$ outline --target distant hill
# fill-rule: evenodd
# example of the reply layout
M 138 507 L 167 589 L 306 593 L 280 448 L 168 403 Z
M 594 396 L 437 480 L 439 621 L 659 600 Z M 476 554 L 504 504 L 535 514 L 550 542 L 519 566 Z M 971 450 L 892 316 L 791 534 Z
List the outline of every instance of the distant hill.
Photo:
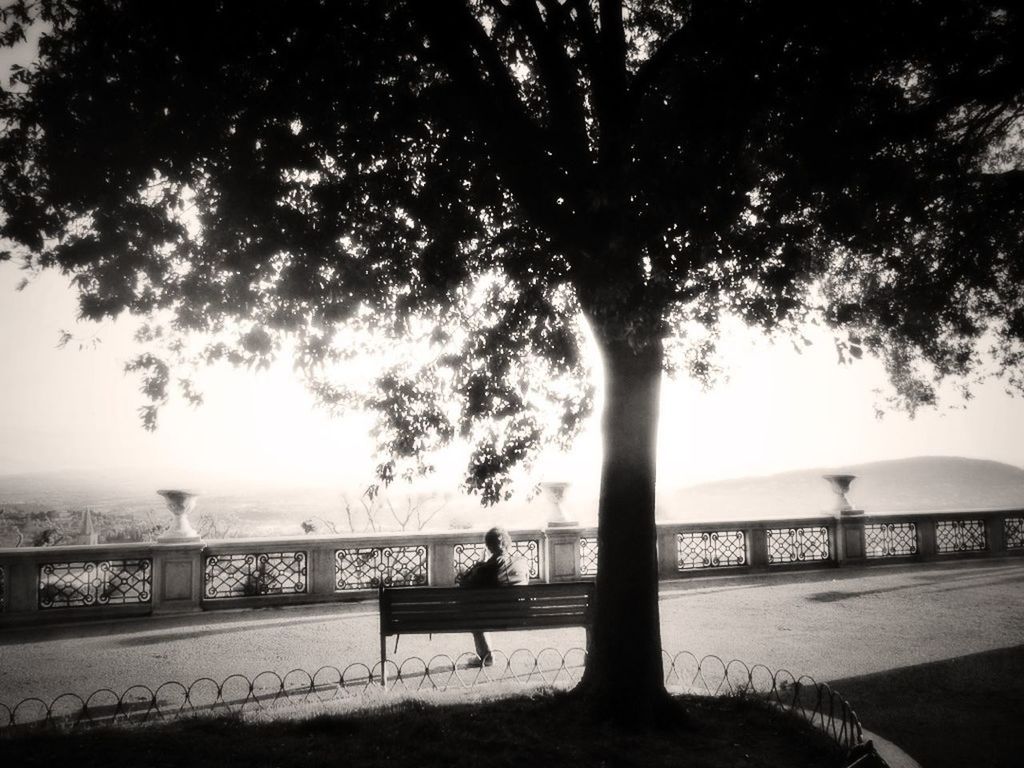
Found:
M 848 496 L 852 504 L 871 512 L 983 509 L 995 507 L 1024 507 L 1024 469 L 999 462 L 953 457 L 919 457 L 840 467 L 807 469 L 760 477 L 748 477 L 679 488 L 661 487 L 658 497 L 658 520 L 704 521 L 813 516 L 830 507 L 834 497 L 822 474 L 841 472 L 857 475 Z M 166 514 L 164 502 L 154 493 L 160 485 L 152 479 L 128 471 L 107 473 L 40 473 L 0 476 L 0 506 L 23 513 L 86 508 L 113 514 L 152 515 L 159 521 Z M 332 521 L 344 531 L 343 489 L 318 488 L 266 489 L 220 485 L 212 481 L 202 484 L 197 512 L 229 517 L 237 521 L 236 528 L 248 535 L 300 535 L 302 520 L 317 517 Z M 500 525 L 528 527 L 545 524 L 544 504 L 520 499 L 483 510 L 476 500 L 453 492 L 430 528 Z M 585 496 L 580 488 L 570 489 L 564 509 L 586 526 L 596 521 L 596 500 Z M 394 488 L 395 504 L 401 506 L 406 495 L 402 488 Z M 348 497 L 355 508 L 358 504 L 359 491 L 349 490 Z
M 760 477 L 752 477 L 708 483 L 667 492 L 659 501 L 659 518 L 668 520 L 741 519 L 814 515 L 831 506 L 834 499 L 829 483 L 822 478 L 823 474 L 846 473 L 858 476 L 847 495 L 853 506 L 872 512 L 983 509 L 997 507 L 1024 506 L 1024 469 L 1000 462 L 954 457 L 915 457 L 839 467 L 800 470 Z

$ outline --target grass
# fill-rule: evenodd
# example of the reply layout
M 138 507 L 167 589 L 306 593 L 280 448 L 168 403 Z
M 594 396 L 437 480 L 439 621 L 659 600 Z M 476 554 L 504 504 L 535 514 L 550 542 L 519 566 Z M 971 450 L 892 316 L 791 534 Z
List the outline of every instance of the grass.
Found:
M 931 663 L 910 666 L 881 673 L 832 681 L 832 685 L 856 705 L 856 709 L 865 727 L 894 742 L 927 768 L 961 768 L 965 766 L 984 766 L 988 768 L 1016 768 L 1021 765 L 1024 743 L 1021 721 L 1024 708 L 1024 645 Z
M 4 765 L 31 767 L 72 764 L 79 768 L 107 768 L 111 765 L 239 767 L 274 766 L 279 768 L 354 765 L 363 768 L 443 765 L 476 768 L 483 760 L 489 768 L 640 766 L 654 768 L 685 765 L 689 768 L 825 768 L 842 764 L 841 756 L 830 741 L 796 717 L 770 710 L 758 701 L 739 697 L 723 698 L 683 697 L 689 716 L 686 724 L 669 730 L 627 731 L 596 725 L 576 702 L 561 691 L 546 688 L 510 696 L 468 692 L 410 695 L 400 700 L 363 700 L 357 710 L 351 702 L 320 704 L 281 714 L 225 718 L 194 718 L 172 723 L 99 728 L 70 732 L 38 731 L 0 738 Z

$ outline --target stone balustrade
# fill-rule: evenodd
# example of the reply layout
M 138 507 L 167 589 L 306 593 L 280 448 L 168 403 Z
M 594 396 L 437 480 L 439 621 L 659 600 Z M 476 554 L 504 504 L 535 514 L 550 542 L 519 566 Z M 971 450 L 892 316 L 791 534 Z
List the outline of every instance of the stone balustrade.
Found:
M 0 549 L 0 626 L 259 606 L 363 599 L 374 596 L 378 585 L 439 586 L 454 585 L 459 574 L 486 555 L 482 530 L 242 539 Z M 1024 509 L 818 517 L 707 523 L 662 523 L 658 525 L 659 572 L 663 580 L 709 575 L 892 562 L 934 561 L 940 559 L 1024 554 Z M 593 577 L 597 572 L 598 532 L 592 527 L 561 526 L 510 530 L 516 551 L 529 561 L 531 581 L 554 582 Z

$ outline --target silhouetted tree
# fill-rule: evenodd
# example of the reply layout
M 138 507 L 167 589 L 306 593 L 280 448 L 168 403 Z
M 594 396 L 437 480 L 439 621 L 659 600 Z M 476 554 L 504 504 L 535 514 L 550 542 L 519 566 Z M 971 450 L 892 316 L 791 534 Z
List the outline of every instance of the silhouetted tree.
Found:
M 1020 388 L 1024 315 L 1021 216 L 1022 10 L 1010 3 L 885 1 L 772 3 L 755 0 L 355 0 L 327 3 L 180 2 L 158 3 L 41 0 L 11 3 L 3 13 L 7 43 L 42 28 L 37 62 L 17 72 L 0 105 L 0 196 L 4 233 L 34 267 L 55 267 L 73 276 L 84 317 L 148 316 L 139 341 L 152 345 L 133 363 L 153 404 L 143 414 L 150 427 L 181 359 L 264 365 L 288 335 L 296 340 L 299 363 L 326 404 L 343 406 L 356 396 L 333 383 L 325 368 L 361 347 L 401 355 L 409 338 L 431 354 L 404 358 L 380 376 L 362 402 L 380 413 L 381 479 L 428 469 L 424 456 L 459 437 L 474 445 L 465 484 L 491 502 L 505 494 L 508 471 L 550 441 L 569 442 L 593 402 L 579 353 L 583 317 L 602 354 L 604 381 L 597 622 L 582 692 L 619 719 L 650 717 L 665 701 L 660 650 L 654 515 L 656 430 L 661 372 L 674 365 L 702 377 L 722 318 L 731 315 L 770 333 L 795 332 L 808 320 L 834 328 L 840 356 L 880 355 L 905 406 L 934 402 L 937 382 L 981 370 L 980 340 L 992 344 L 996 369 Z M 191 358 L 182 336 L 217 334 Z M 201 397 L 182 376 L 185 397 Z

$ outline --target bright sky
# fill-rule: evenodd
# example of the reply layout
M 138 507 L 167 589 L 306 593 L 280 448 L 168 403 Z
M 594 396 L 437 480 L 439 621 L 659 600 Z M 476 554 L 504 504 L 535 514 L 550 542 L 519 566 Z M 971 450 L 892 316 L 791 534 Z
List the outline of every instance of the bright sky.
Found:
M 268 372 L 256 374 L 226 366 L 210 370 L 204 379 L 205 404 L 195 410 L 176 398 L 162 411 L 157 432 L 144 432 L 135 411 L 143 402 L 135 375 L 122 373 L 123 364 L 133 353 L 134 320 L 103 324 L 77 323 L 75 300 L 66 278 L 55 272 L 44 273 L 21 292 L 14 291 L 23 273 L 10 261 L 0 266 L 0 474 L 68 469 L 129 472 L 168 485 L 210 485 L 210 480 L 251 487 L 312 485 L 355 486 L 371 480 L 369 417 L 360 413 L 332 419 L 317 408 L 286 360 Z M 810 467 L 829 467 L 916 455 L 959 455 L 1024 465 L 1024 401 L 1007 396 L 998 381 L 981 388 L 967 409 L 922 412 L 914 420 L 895 412 L 877 421 L 872 390 L 884 384 L 880 368 L 873 360 L 839 367 L 830 341 L 822 335 L 801 355 L 787 343 L 773 344 L 742 333 L 727 341 L 728 379 L 706 394 L 689 381 L 667 382 L 663 392 L 659 453 L 659 486 L 672 487 L 716 479 Z M 579 493 L 595 489 L 600 453 L 598 428 L 592 422 L 571 455 L 551 458 L 534 479 L 570 479 Z M 102 340 L 95 348 L 55 348 L 61 329 Z M 443 462 L 438 484 L 453 489 L 459 481 L 459 465 Z

